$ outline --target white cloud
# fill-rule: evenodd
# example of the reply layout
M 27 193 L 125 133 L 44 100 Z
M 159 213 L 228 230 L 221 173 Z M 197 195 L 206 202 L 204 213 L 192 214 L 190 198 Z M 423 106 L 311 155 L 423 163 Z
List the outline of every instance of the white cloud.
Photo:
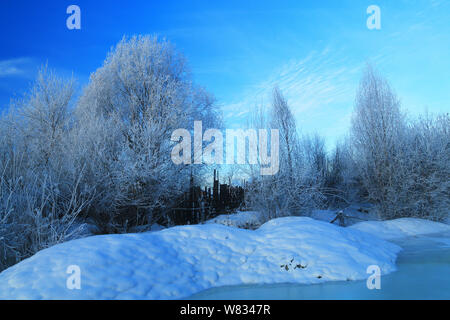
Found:
M 33 59 L 26 57 L 21 57 L 19 58 L 9 59 L 0 61 L 0 78 L 9 77 L 25 77 L 27 78 L 31 76 L 30 74 L 34 66 L 34 62 Z

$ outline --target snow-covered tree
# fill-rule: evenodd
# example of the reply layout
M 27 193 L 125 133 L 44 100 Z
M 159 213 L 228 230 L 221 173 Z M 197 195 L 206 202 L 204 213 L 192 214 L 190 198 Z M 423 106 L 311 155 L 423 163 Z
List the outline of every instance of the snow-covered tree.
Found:
M 78 120 L 77 128 L 79 151 L 89 157 L 87 185 L 99 192 L 99 202 L 92 206 L 92 216 L 103 222 L 107 232 L 116 232 L 121 227 L 124 231 L 129 223 L 137 223 L 135 219 L 154 220 L 156 214 L 160 215 L 171 201 L 186 189 L 190 170 L 186 165 L 174 165 L 171 160 L 171 133 L 178 128 L 192 129 L 194 120 L 202 120 L 204 124 L 213 127 L 219 119 L 212 96 L 203 89 L 195 86 L 192 82 L 184 57 L 167 41 L 151 36 L 135 36 L 122 39 L 110 53 L 101 68 L 91 75 L 90 81 L 79 101 L 76 112 Z M 87 138 L 84 132 L 90 132 Z
M 70 114 L 70 105 L 73 101 L 75 81 L 73 78 L 67 80 L 59 77 L 45 65 L 40 71 L 30 93 L 23 99 L 16 101 L 15 106 L 19 116 L 23 119 L 22 130 L 27 148 L 31 158 L 36 161 L 35 166 L 43 169 L 56 164 L 50 162 L 61 157 L 62 149 L 62 141 L 65 134 L 69 128 Z
M 251 168 L 251 182 L 249 185 L 250 190 L 247 194 L 247 202 L 256 209 L 262 211 L 268 219 L 281 216 L 309 214 L 310 210 L 321 202 L 323 198 L 316 178 L 311 177 L 311 168 L 304 153 L 305 149 L 299 137 L 295 119 L 286 100 L 278 88 L 274 88 L 271 107 L 266 116 L 263 108 L 257 112 L 253 123 L 260 128 L 279 129 L 279 172 L 272 176 L 260 176 L 258 168 Z
M 31 89 L 22 99 L 13 101 L 9 112 L 0 118 L 0 269 L 25 258 L 42 249 L 76 236 L 77 230 L 74 226 L 75 219 L 87 205 L 89 201 L 89 195 L 83 195 L 79 189 L 79 183 L 84 171 L 68 171 L 69 166 L 66 156 L 69 145 L 66 140 L 70 125 L 70 104 L 72 100 L 74 80 L 60 78 L 47 68 L 43 67 Z
M 396 215 L 396 197 L 393 193 L 394 189 L 403 178 L 403 172 L 398 170 L 401 150 L 401 142 L 405 128 L 405 122 L 404 117 L 400 110 L 400 102 L 387 81 L 374 71 L 372 67 L 368 66 L 360 84 L 356 99 L 355 111 L 352 126 L 352 137 L 354 145 L 357 166 L 362 179 L 363 186 L 368 191 L 368 200 L 377 203 L 380 215 L 388 217 Z
M 303 153 L 306 163 L 306 167 L 308 168 L 308 172 L 306 175 L 309 180 L 311 185 L 315 185 L 320 188 L 325 188 L 326 186 L 327 173 L 328 169 L 327 153 L 325 147 L 325 141 L 322 137 L 317 134 L 312 135 L 314 136 L 305 135 L 302 139 L 301 145 L 303 150 L 302 155 Z
M 404 144 L 404 154 L 402 166 L 406 167 L 407 173 L 402 185 L 404 198 L 401 202 L 403 206 L 402 211 L 402 216 L 412 216 L 437 220 L 444 218 L 448 214 L 448 210 L 450 203 L 450 131 L 450 118 L 448 114 L 444 114 L 433 116 L 427 114 L 414 121 L 408 127 L 406 140 Z
M 352 126 L 353 152 L 354 161 L 358 170 L 360 180 L 367 196 L 367 200 L 375 204 L 379 215 L 384 218 L 391 218 L 407 216 L 415 216 L 436 219 L 440 219 L 448 206 L 449 182 L 449 152 L 448 115 L 435 118 L 427 117 L 414 121 L 407 121 L 400 109 L 400 104 L 399 100 L 386 80 L 369 67 L 362 79 L 356 101 L 355 113 Z

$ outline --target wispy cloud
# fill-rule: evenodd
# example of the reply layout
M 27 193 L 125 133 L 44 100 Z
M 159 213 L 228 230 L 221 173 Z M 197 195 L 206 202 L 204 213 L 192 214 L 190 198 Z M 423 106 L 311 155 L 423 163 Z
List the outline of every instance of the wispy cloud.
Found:
M 0 78 L 11 77 L 24 77 L 28 78 L 31 77 L 31 73 L 35 66 L 34 59 L 27 57 L 22 57 L 18 58 L 10 59 L 0 61 Z
M 330 47 L 327 47 L 320 51 L 313 51 L 303 58 L 291 61 L 274 70 L 271 77 L 246 89 L 243 98 L 228 104 L 223 107 L 225 119 L 231 126 L 238 125 L 248 117 L 256 104 L 269 104 L 272 90 L 276 85 L 280 88 L 287 99 L 299 125 L 309 131 L 315 131 L 331 136 L 336 131 L 343 132 L 346 126 L 352 107 L 355 93 L 362 69 L 366 61 L 349 61 L 345 53 Z
M 272 90 L 276 85 L 280 88 L 287 100 L 296 119 L 300 134 L 307 134 L 317 132 L 325 138 L 329 147 L 333 146 L 335 142 L 344 136 L 348 131 L 350 125 L 355 96 L 361 75 L 367 62 L 379 65 L 386 57 L 382 54 L 373 55 L 368 61 L 364 57 L 352 58 L 345 47 L 339 49 L 329 46 L 321 50 L 312 51 L 302 58 L 290 61 L 275 69 L 268 78 L 245 89 L 240 98 L 223 106 L 224 117 L 229 127 L 239 127 L 245 125 L 256 105 L 270 106 Z
M 348 66 L 343 60 L 338 58 L 328 47 L 321 52 L 313 52 L 306 58 L 302 60 L 289 63 L 284 66 L 278 76 L 276 74 L 270 79 L 260 85 L 261 89 L 270 89 L 277 85 L 282 90 L 291 104 L 294 114 L 298 114 L 308 110 L 320 108 L 320 106 L 327 104 L 345 101 L 349 96 L 353 95 L 354 90 L 353 81 L 355 74 L 360 70 Z

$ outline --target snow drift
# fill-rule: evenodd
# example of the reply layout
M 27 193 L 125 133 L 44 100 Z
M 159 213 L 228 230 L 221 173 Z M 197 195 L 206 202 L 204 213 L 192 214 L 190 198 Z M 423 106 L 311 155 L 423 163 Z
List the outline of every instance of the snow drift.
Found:
M 141 234 L 107 235 L 89 237 L 64 243 L 41 251 L 0 274 L 0 298 L 7 299 L 174 299 L 186 297 L 210 287 L 228 285 L 266 283 L 316 283 L 333 280 L 354 280 L 367 278 L 367 267 L 374 264 L 380 266 L 383 274 L 394 271 L 396 257 L 400 247 L 358 230 L 340 227 L 303 217 L 286 217 L 269 221 L 254 231 L 213 224 L 182 226 Z M 81 290 L 70 290 L 66 287 L 67 269 L 71 265 L 78 265 L 81 271 Z
M 230 226 L 238 228 L 249 229 L 256 229 L 260 227 L 265 221 L 264 216 L 260 212 L 254 211 L 238 211 L 237 213 L 229 214 L 223 214 L 216 217 L 205 222 L 206 223 L 212 223 L 221 224 L 226 226 Z
M 417 218 L 400 218 L 393 220 L 360 222 L 349 227 L 349 228 L 372 234 L 383 239 L 388 240 L 420 235 L 445 232 L 450 232 L 450 226 L 446 224 Z

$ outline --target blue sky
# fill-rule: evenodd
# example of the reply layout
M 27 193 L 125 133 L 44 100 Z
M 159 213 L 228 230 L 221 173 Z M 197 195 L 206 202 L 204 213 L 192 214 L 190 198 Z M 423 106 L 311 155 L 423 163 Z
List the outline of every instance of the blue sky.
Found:
M 325 136 L 330 145 L 347 131 L 358 82 L 366 62 L 370 61 L 388 78 L 402 100 L 403 106 L 412 116 L 427 109 L 431 112 L 448 112 L 450 97 L 450 1 L 429 0 L 313 1 L 115 1 L 41 1 L 3 0 L 0 4 L 0 109 L 7 106 L 11 97 L 19 95 L 27 89 L 41 63 L 46 63 L 64 75 L 74 74 L 81 87 L 87 83 L 89 75 L 101 65 L 107 53 L 124 35 L 143 34 L 157 34 L 170 40 L 187 56 L 194 80 L 214 94 L 223 111 L 227 126 L 239 127 L 256 103 L 269 104 L 272 87 L 277 84 L 286 95 L 303 134 L 317 132 Z M 67 30 L 66 25 L 66 9 L 71 3 L 81 7 L 81 30 Z M 366 27 L 367 7 L 374 4 L 381 8 L 381 30 L 370 30 Z

